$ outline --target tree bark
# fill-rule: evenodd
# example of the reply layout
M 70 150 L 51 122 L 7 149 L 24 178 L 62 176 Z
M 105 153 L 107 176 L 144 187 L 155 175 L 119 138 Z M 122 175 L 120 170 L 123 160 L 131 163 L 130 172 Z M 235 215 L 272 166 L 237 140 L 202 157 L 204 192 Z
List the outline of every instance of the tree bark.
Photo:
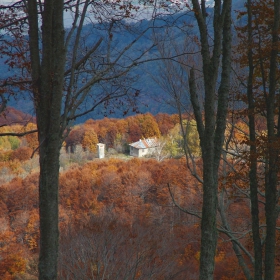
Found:
M 64 39 L 63 12 L 63 0 L 45 0 L 42 18 L 42 53 L 40 56 L 39 47 L 39 34 L 37 4 L 35 0 L 28 0 L 28 11 L 31 61 L 33 88 L 33 96 L 37 119 L 39 145 L 40 167 L 39 190 L 40 239 L 39 272 L 39 279 L 52 280 L 57 278 L 57 268 L 58 246 L 59 231 L 58 226 L 58 189 L 59 167 L 59 155 L 62 142 L 61 115 L 61 106 L 63 91 L 65 60 Z
M 259 230 L 259 221 L 258 190 L 257 167 L 257 157 L 256 140 L 255 117 L 255 107 L 253 93 L 253 78 L 254 68 L 252 46 L 253 41 L 252 28 L 252 21 L 251 0 L 248 0 L 247 4 L 248 22 L 247 28 L 248 32 L 248 63 L 249 73 L 247 81 L 247 87 L 248 109 L 249 127 L 250 149 L 250 169 L 249 173 L 250 187 L 251 213 L 252 221 L 252 231 L 254 247 L 254 256 L 255 260 L 254 267 L 254 280 L 262 280 L 262 248 L 260 235 Z
M 269 87 L 269 93 L 266 100 L 267 114 L 267 125 L 268 141 L 267 145 L 268 155 L 268 170 L 266 171 L 265 184 L 265 194 L 266 202 L 265 206 L 266 224 L 265 255 L 265 280 L 270 280 L 274 279 L 275 269 L 275 257 L 276 235 L 276 222 L 278 214 L 277 211 L 277 180 L 278 182 L 277 176 L 279 169 L 279 164 L 278 160 L 280 151 L 279 150 L 279 141 L 280 135 L 279 120 L 278 118 L 277 133 L 275 133 L 275 129 L 276 85 L 277 83 L 276 70 L 278 66 L 277 58 L 278 54 L 278 40 L 280 17 L 280 0 L 274 0 L 274 19 L 272 31 L 272 46 L 270 58 Z
M 215 259 L 215 255 L 217 243 L 217 226 L 216 222 L 217 208 L 218 171 L 225 131 L 230 81 L 231 65 L 231 0 L 223 1 L 223 6 L 221 1 L 215 1 L 213 24 L 214 30 L 214 45 L 211 50 L 208 40 L 208 33 L 206 21 L 205 1 L 201 1 L 201 8 L 198 1 L 194 0 L 192 2 L 200 33 L 201 51 L 203 66 L 203 75 L 205 91 L 204 96 L 204 124 L 202 121 L 202 113 L 198 104 L 198 100 L 196 95 L 194 71 L 192 68 L 190 75 L 190 90 L 191 100 L 197 124 L 202 152 L 203 166 L 203 200 L 201 230 L 200 274 L 200 280 L 213 279 Z M 221 82 L 218 91 L 218 103 L 216 100 L 216 87 L 221 54 L 223 55 L 222 64 Z

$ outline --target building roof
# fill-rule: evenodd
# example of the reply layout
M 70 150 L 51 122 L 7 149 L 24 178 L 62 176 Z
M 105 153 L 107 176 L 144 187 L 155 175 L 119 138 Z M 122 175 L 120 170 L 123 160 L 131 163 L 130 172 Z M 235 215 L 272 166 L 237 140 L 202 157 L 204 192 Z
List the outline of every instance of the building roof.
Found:
M 131 146 L 138 149 L 143 149 L 156 147 L 158 146 L 158 142 L 157 138 L 149 138 L 147 139 L 143 139 L 133 143 L 129 144 Z

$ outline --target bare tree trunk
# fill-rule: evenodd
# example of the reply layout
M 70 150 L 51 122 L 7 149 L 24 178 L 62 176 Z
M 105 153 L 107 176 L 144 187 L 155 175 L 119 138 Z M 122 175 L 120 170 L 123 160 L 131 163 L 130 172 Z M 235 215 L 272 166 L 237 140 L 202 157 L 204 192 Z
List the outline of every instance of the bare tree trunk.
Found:
M 40 61 L 39 44 L 39 35 L 37 5 L 36 0 L 28 0 L 28 9 L 30 45 L 32 72 L 33 92 L 37 120 L 39 144 L 40 166 L 39 195 L 40 235 L 39 277 L 39 279 L 49 280 L 57 278 L 58 237 L 59 239 L 58 220 L 58 189 L 59 167 L 59 156 L 62 138 L 62 133 L 60 123 L 61 107 L 64 77 L 65 58 L 64 43 L 63 10 L 63 0 L 45 0 L 42 18 L 42 58 Z
M 253 41 L 252 34 L 252 21 L 251 0 L 248 0 L 247 6 L 248 20 L 248 61 L 249 73 L 247 83 L 248 112 L 249 124 L 250 150 L 250 169 L 249 173 L 250 187 L 251 213 L 252 221 L 252 231 L 254 246 L 254 256 L 255 260 L 254 267 L 254 280 L 262 280 L 262 249 L 261 240 L 259 232 L 259 220 L 258 191 L 257 168 L 257 157 L 256 140 L 255 117 L 255 107 L 253 93 L 253 75 L 254 71 L 252 45 Z
M 277 199 L 278 201 L 277 192 L 277 174 L 279 170 L 279 146 L 280 130 L 279 126 L 280 122 L 280 113 L 278 117 L 277 134 L 275 134 L 275 126 L 276 88 L 277 80 L 276 73 L 278 65 L 277 59 L 278 53 L 278 38 L 280 18 L 280 0 L 274 0 L 274 19 L 272 31 L 272 46 L 270 59 L 269 86 L 269 93 L 266 100 L 267 116 L 268 148 L 268 169 L 266 173 L 265 184 L 265 194 L 266 202 L 265 206 L 266 222 L 267 227 L 266 229 L 265 252 L 265 279 L 270 280 L 274 279 L 275 269 L 275 257 L 276 235 L 276 222 L 278 214 L 277 211 Z M 277 107 L 280 107 L 279 103 Z
M 222 1 L 215 1 L 213 21 L 214 31 L 214 39 L 213 49 L 211 49 L 208 40 L 208 33 L 206 21 L 207 15 L 205 5 L 205 1 L 201 1 L 201 7 L 197 0 L 192 0 L 193 6 L 200 32 L 201 52 L 203 64 L 203 75 L 205 92 L 204 96 L 204 121 L 196 93 L 194 69 L 191 70 L 190 77 L 190 88 L 191 100 L 197 124 L 202 152 L 203 166 L 203 203 L 201 227 L 200 280 L 213 279 L 217 241 L 217 227 L 216 223 L 217 207 L 218 171 L 225 131 L 230 81 L 231 65 L 231 0 Z M 218 91 L 218 103 L 216 100 L 216 87 L 221 54 L 223 55 L 222 64 L 221 82 Z
M 20 12 L 20 16 L 27 11 L 31 68 L 33 101 L 36 112 L 39 144 L 40 168 L 39 193 L 40 237 L 39 279 L 57 279 L 57 271 L 58 239 L 59 235 L 58 222 L 58 190 L 59 168 L 59 155 L 63 137 L 63 131 L 68 127 L 69 122 L 94 110 L 98 105 L 106 103 L 110 100 L 124 98 L 131 107 L 132 98 L 136 96 L 130 88 L 129 81 L 126 76 L 130 70 L 137 65 L 137 61 L 143 63 L 145 54 L 155 46 L 152 44 L 138 54 L 138 50 L 132 61 L 127 55 L 136 46 L 136 42 L 140 40 L 150 28 L 135 33 L 135 38 L 129 41 L 126 46 L 118 50 L 111 42 L 113 35 L 120 28 L 114 25 L 121 22 L 120 17 L 127 19 L 128 12 L 134 8 L 128 0 L 128 5 L 123 5 L 117 1 L 104 1 L 101 6 L 90 0 L 80 1 L 46 0 L 42 1 L 34 0 L 21 1 L 16 2 L 27 6 Z M 91 5 L 91 12 L 96 15 L 100 12 L 100 18 L 106 18 L 104 23 L 108 32 L 101 35 L 96 36 L 97 41 L 90 47 L 81 52 L 80 45 L 82 37 L 82 29 L 86 18 L 89 5 Z M 74 16 L 72 27 L 64 41 L 63 11 L 68 7 Z M 100 92 L 100 88 L 91 96 L 90 91 L 93 86 L 107 85 L 110 80 L 114 85 L 111 92 L 106 90 Z M 86 109 L 79 111 L 87 97 L 92 98 L 92 104 Z M 70 52 L 68 58 L 70 62 L 65 70 L 65 60 L 67 47 Z M 121 78 L 129 83 L 118 82 L 118 88 L 116 91 L 116 81 Z M 21 20 L 25 21 L 25 16 L 11 24 L 18 24 Z M 13 4 L 3 7 L 12 8 Z M 87 79 L 83 79 L 86 72 Z M 110 26 L 107 20 L 111 20 Z M 128 29 L 123 25 L 124 30 Z M 2 107 L 0 103 L 0 111 Z

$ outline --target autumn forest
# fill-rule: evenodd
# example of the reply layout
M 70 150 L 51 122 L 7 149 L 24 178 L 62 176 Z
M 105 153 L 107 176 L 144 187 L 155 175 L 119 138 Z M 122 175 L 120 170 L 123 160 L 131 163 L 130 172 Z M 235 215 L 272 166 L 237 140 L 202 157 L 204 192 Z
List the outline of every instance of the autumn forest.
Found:
M 7 280 L 183 280 L 187 279 L 212 280 L 269 280 L 280 279 L 279 161 L 280 155 L 280 99 L 279 66 L 280 0 L 250 0 L 246 1 L 216 0 L 164 1 L 20 0 L 0 3 L 0 272 L 0 279 Z M 131 143 L 150 138 L 156 143 L 151 152 L 142 157 L 131 156 Z M 97 146 L 105 143 L 105 157 L 100 158 Z
M 63 145 L 60 155 L 59 207 L 60 247 L 58 265 L 59 279 L 101 279 L 105 277 L 111 279 L 187 279 L 198 279 L 198 274 L 200 243 L 199 232 L 202 198 L 201 184 L 193 175 L 187 165 L 182 148 L 183 140 L 179 125 L 179 116 L 163 114 L 155 115 L 146 114 L 120 119 L 89 120 L 84 124 L 73 127 Z M 37 279 L 38 252 L 39 248 L 38 181 L 39 164 L 38 155 L 33 153 L 38 144 L 37 135 L 33 133 L 21 137 L 4 135 L 1 139 L 1 268 L 0 272 L 3 279 Z M 220 235 L 215 259 L 216 265 L 214 279 L 244 279 L 244 274 L 239 268 L 238 260 L 232 248 L 231 234 L 237 234 L 238 242 L 247 252 L 246 260 L 250 269 L 253 269 L 249 258 L 252 253 L 252 241 L 250 235 L 250 206 L 247 187 L 248 175 L 248 164 L 245 152 L 239 157 L 229 157 L 233 168 L 227 167 L 221 173 L 226 174 L 226 179 L 221 175 L 220 198 L 220 207 L 224 211 L 219 222 Z M 127 144 L 142 138 L 156 136 L 167 144 L 163 152 L 167 158 L 161 161 L 156 159 L 156 155 L 139 159 L 128 156 Z M 189 127 L 187 136 L 196 162 L 198 176 L 202 175 L 198 136 L 193 121 L 185 116 L 185 127 Z M 248 132 L 245 124 L 240 121 L 235 124 L 236 129 L 230 139 L 230 146 L 233 152 L 244 147 Z M 1 132 L 20 132 L 34 128 L 35 124 L 30 123 L 28 127 L 16 125 L 2 127 Z M 97 159 L 96 154 L 96 144 L 100 141 L 108 146 L 105 159 Z M 235 229 L 232 233 L 226 231 L 226 226 Z M 231 134 L 231 127 L 227 128 L 227 134 Z

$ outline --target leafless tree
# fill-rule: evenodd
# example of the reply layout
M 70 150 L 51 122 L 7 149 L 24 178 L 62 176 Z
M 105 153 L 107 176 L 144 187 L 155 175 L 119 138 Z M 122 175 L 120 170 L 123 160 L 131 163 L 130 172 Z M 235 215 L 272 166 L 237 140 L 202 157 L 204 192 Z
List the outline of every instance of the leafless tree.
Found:
M 40 240 L 39 279 L 57 279 L 58 233 L 58 198 L 59 156 L 62 143 L 71 121 L 95 109 L 98 105 L 103 104 L 108 107 L 111 99 L 123 105 L 124 97 L 129 102 L 133 101 L 133 93 L 137 94 L 130 86 L 126 86 L 129 79 L 128 72 L 140 62 L 153 45 L 127 52 L 135 47 L 137 41 L 145 35 L 149 27 L 144 30 L 137 30 L 137 23 L 129 25 L 122 20 L 132 18 L 132 13 L 138 11 L 130 2 L 108 1 L 101 2 L 88 0 L 80 1 L 47 0 L 43 2 L 34 0 L 22 0 L 9 5 L 1 5 L 1 11 L 7 11 L 7 17 L 3 17 L 0 26 L 2 30 L 9 28 L 18 32 L 28 30 L 28 51 L 22 57 L 30 62 L 26 70 L 26 79 L 21 82 L 29 85 L 35 109 L 38 131 L 40 166 L 39 195 L 40 205 Z M 88 45 L 86 40 L 83 36 L 82 30 L 87 19 L 96 21 L 96 26 L 103 30 L 96 33 L 94 42 Z M 114 39 L 114 32 L 122 32 L 130 27 L 133 37 L 124 47 L 118 47 Z M 70 30 L 65 32 L 63 15 L 66 10 L 71 11 L 73 21 Z M 3 86 L 7 85 L 9 81 L 3 82 Z M 98 89 L 93 90 L 93 86 Z

